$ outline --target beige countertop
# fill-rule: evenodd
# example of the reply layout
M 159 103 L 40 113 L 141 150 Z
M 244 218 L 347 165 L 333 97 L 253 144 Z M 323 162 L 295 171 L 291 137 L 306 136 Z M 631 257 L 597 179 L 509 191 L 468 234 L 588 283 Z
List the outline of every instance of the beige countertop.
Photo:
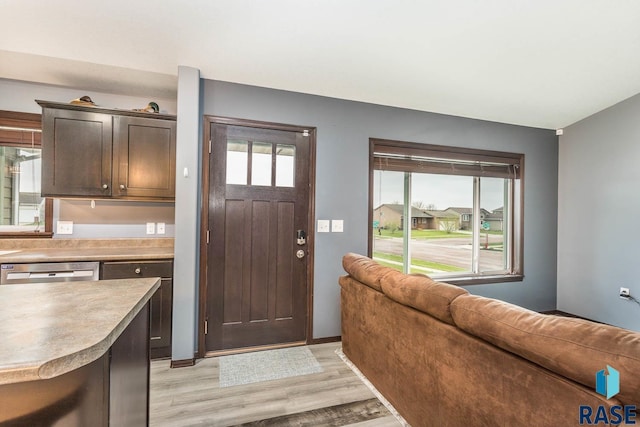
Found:
M 101 357 L 111 346 L 159 287 L 160 281 L 156 278 L 63 283 L 55 283 L 0 286 L 0 385 L 55 377 L 83 366 Z
M 173 239 L 50 239 L 46 240 L 26 239 L 14 239 L 10 240 L 0 240 L 0 264 L 13 263 L 58 262 L 95 261 L 144 260 L 163 259 L 173 259 L 174 255 Z

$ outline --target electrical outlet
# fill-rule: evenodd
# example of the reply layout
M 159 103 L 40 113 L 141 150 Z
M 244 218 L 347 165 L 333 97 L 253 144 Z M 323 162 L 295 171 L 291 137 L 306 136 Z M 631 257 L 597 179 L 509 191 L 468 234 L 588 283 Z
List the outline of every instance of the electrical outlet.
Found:
M 331 224 L 332 230 L 330 231 L 335 232 L 343 232 L 344 222 L 343 220 L 332 220 Z
M 146 223 L 146 234 L 155 234 L 155 223 L 151 222 L 152 223 Z
M 165 234 L 166 230 L 166 226 L 164 222 L 158 222 L 156 226 L 156 230 L 157 234 L 162 235 L 160 234 Z
M 621 287 L 620 290 L 619 294 L 620 298 L 625 299 L 630 296 L 630 292 L 629 288 L 627 288 Z
M 73 221 L 60 221 L 60 219 L 57 223 L 57 234 L 65 235 L 69 235 L 73 234 Z

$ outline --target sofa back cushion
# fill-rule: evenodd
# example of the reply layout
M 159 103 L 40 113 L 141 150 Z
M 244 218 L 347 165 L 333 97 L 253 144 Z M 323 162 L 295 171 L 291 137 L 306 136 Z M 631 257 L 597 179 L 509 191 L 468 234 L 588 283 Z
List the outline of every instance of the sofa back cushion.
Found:
M 381 265 L 369 258 L 365 256 L 353 253 L 348 253 L 343 258 L 342 262 L 344 270 L 355 279 L 364 284 L 378 291 L 383 292 L 380 283 L 381 278 L 390 273 L 394 273 L 402 274 L 395 270 Z
M 465 289 L 449 284 L 437 282 L 424 275 L 407 275 L 397 272 L 383 276 L 380 281 L 383 293 L 391 299 L 401 304 L 409 306 L 428 314 L 440 320 L 449 324 L 454 324 L 450 310 L 450 305 L 452 301 L 461 295 L 467 295 L 468 293 Z
M 561 375 L 594 389 L 596 373 L 609 365 L 620 372 L 620 393 L 615 397 L 627 404 L 638 404 L 640 400 L 640 383 L 637 379 L 637 375 L 640 370 L 640 333 L 580 319 L 540 314 L 505 302 L 473 295 L 466 295 L 456 299 L 451 305 L 451 314 L 456 325 L 463 330 Z

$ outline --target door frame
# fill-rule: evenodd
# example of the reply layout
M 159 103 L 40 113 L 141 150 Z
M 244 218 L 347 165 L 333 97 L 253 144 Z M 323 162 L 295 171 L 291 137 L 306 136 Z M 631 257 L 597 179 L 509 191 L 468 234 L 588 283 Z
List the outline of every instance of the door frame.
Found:
M 203 132 L 201 186 L 201 216 L 200 239 L 199 282 L 198 349 L 195 357 L 202 358 L 207 356 L 205 337 L 205 324 L 207 309 L 207 261 L 209 253 L 209 245 L 206 240 L 209 228 L 209 190 L 210 186 L 209 175 L 211 139 L 211 125 L 216 124 L 298 132 L 308 131 L 309 135 L 309 190 L 307 232 L 307 307 L 306 344 L 310 344 L 313 340 L 313 291 L 315 235 L 315 187 L 316 165 L 316 127 L 294 125 L 208 115 L 203 115 Z M 222 351 L 226 354 L 231 351 Z M 214 352 L 218 354 L 223 352 Z

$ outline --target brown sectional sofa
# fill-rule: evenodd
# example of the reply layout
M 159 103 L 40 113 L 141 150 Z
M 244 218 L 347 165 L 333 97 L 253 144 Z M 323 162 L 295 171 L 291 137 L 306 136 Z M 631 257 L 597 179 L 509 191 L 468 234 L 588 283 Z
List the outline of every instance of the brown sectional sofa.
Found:
M 640 333 L 580 319 L 540 314 L 502 301 L 471 295 L 463 288 L 435 281 L 423 275 L 406 275 L 381 265 L 362 255 L 348 254 L 343 258 L 343 266 L 348 275 L 340 277 L 342 313 L 342 344 L 344 353 L 412 426 L 578 426 L 580 405 L 588 405 L 595 409 L 601 405 L 608 411 L 615 405 L 640 405 Z M 609 365 L 620 372 L 620 393 L 608 400 L 595 391 L 595 373 Z

